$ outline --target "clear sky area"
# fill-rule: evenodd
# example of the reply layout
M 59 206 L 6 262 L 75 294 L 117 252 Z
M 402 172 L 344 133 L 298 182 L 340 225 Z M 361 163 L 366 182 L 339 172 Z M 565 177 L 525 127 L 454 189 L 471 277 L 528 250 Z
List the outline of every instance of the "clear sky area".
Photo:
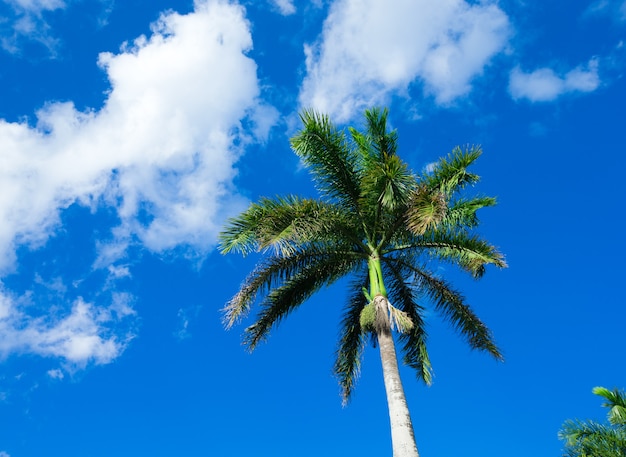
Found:
M 366 107 L 389 107 L 389 123 L 399 134 L 399 154 L 417 174 L 458 145 L 481 145 L 484 152 L 472 169 L 482 177 L 472 192 L 497 197 L 499 205 L 481 210 L 479 233 L 505 253 L 508 269 L 488 268 L 484 277 L 476 281 L 446 263 L 437 272 L 454 284 L 492 331 L 505 359 L 503 363 L 475 351 L 425 302 L 434 379 L 430 388 L 419 382 L 410 368 L 400 367 L 421 457 L 558 457 L 563 447 L 556 434 L 567 418 L 604 420 L 606 411 L 591 391 L 594 386 L 626 388 L 625 333 L 626 66 L 626 2 L 622 0 L 527 1 L 523 0 L 266 0 L 0 0 L 0 457 L 287 457 L 392 456 L 389 423 L 378 349 L 367 347 L 355 394 L 345 408 L 332 370 L 346 289 L 343 281 L 317 294 L 275 328 L 270 338 L 251 354 L 241 345 L 241 334 L 255 314 L 226 332 L 220 312 L 262 255 L 221 255 L 216 240 L 224 222 L 264 195 L 317 195 L 308 173 L 291 150 L 288 141 L 300 128 L 298 112 L 307 107 L 329 115 L 336 125 L 362 127 Z

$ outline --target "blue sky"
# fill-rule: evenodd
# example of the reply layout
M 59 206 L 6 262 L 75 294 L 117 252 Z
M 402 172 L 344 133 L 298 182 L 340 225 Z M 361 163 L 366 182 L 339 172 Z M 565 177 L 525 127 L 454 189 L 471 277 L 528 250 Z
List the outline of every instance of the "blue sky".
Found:
M 483 211 L 481 233 L 505 252 L 510 268 L 490 271 L 478 283 L 447 267 L 441 270 L 464 294 L 493 332 L 506 360 L 501 364 L 472 351 L 434 313 L 428 327 L 435 378 L 431 388 L 418 383 L 409 369 L 401 370 L 422 456 L 541 457 L 561 455 L 557 431 L 567 417 L 604 419 L 604 412 L 590 390 L 597 385 L 626 388 L 626 366 L 623 362 L 624 321 L 624 217 L 626 4 L 623 0 L 525 1 L 402 0 L 228 1 L 0 0 L 0 286 L 0 457 L 200 456 L 391 455 L 390 436 L 378 353 L 369 348 L 353 401 L 342 409 L 338 385 L 331 372 L 344 293 L 341 283 L 317 295 L 284 322 L 253 355 L 239 344 L 243 326 L 225 332 L 219 312 L 259 257 L 220 256 L 215 239 L 224 221 L 259 197 L 290 193 L 315 195 L 309 176 L 289 149 L 288 139 L 298 128 L 297 111 L 308 106 L 326 113 L 341 125 L 361 125 L 365 107 L 389 106 L 391 125 L 398 130 L 402 157 L 418 171 L 459 145 L 480 143 L 485 151 L 474 170 L 483 177 L 475 190 L 498 197 L 499 205 Z

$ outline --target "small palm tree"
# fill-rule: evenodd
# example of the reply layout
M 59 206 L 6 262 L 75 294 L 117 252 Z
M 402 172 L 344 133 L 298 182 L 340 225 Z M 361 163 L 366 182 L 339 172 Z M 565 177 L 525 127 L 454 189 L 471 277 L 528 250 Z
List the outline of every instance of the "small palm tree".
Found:
M 471 232 L 478 224 L 477 209 L 496 204 L 492 197 L 463 197 L 460 191 L 479 180 L 478 176 L 466 170 L 481 154 L 480 148 L 456 149 L 424 175 L 416 176 L 397 155 L 397 133 L 387 129 L 387 110 L 373 109 L 365 112 L 366 128 L 364 132 L 349 128 L 349 136 L 335 127 L 326 116 L 307 110 L 300 116 L 305 127 L 291 139 L 292 148 L 311 172 L 320 194 L 320 199 L 301 198 L 293 195 L 277 198 L 263 198 L 227 224 L 220 237 L 222 252 L 270 251 L 246 280 L 224 310 L 225 327 L 230 328 L 247 313 L 257 298 L 261 297 L 260 309 L 253 324 L 245 329 L 244 343 L 252 350 L 267 337 L 271 329 L 317 291 L 348 275 L 354 278 L 343 316 L 334 370 L 342 387 L 344 404 L 348 401 L 358 375 L 362 350 L 368 339 L 379 346 L 391 423 L 394 457 L 418 456 L 413 429 L 398 369 L 394 333 L 403 350 L 405 364 L 415 369 L 418 377 L 427 383 L 431 382 L 431 368 L 426 345 L 424 298 L 466 338 L 471 347 L 501 358 L 490 332 L 465 302 L 464 297 L 433 271 L 432 262 L 442 261 L 456 265 L 476 278 L 482 276 L 487 264 L 505 267 L 503 256 L 491 245 Z
M 565 441 L 565 451 L 564 456 L 573 457 L 626 457 L 626 392 L 617 389 L 611 390 L 602 387 L 595 387 L 591 392 L 604 398 L 606 402 L 601 405 L 609 409 L 608 416 L 609 426 L 592 421 L 567 420 L 559 433 L 559 438 Z

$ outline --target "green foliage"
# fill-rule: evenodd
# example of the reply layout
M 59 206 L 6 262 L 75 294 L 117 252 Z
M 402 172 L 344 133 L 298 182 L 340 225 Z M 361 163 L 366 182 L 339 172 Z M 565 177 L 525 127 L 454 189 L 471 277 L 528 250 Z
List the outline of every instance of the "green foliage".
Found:
M 367 332 L 375 332 L 376 312 L 376 308 L 373 302 L 369 302 L 361 311 L 359 321 L 362 331 Z
M 273 327 L 320 289 L 350 274 L 354 278 L 343 314 L 334 370 L 342 387 L 344 402 L 348 400 L 358 376 L 362 351 L 367 338 L 376 334 L 380 320 L 373 303 L 378 295 L 388 298 L 387 330 L 396 331 L 403 350 L 405 363 L 416 370 L 417 377 L 429 383 L 432 375 L 427 349 L 426 310 L 429 304 L 466 339 L 471 347 L 501 358 L 490 332 L 473 312 L 463 297 L 433 271 L 439 262 L 451 263 L 477 279 L 483 275 L 488 264 L 506 267 L 503 257 L 496 248 L 473 232 L 478 225 L 477 210 L 495 204 L 495 198 L 469 195 L 464 191 L 480 178 L 467 170 L 481 154 L 480 148 L 455 149 L 445 158 L 435 164 L 430 172 L 415 174 L 397 154 L 398 135 L 387 128 L 388 110 L 373 109 L 365 112 L 365 129 L 338 130 L 326 116 L 310 111 L 301 113 L 303 128 L 291 140 L 291 147 L 309 170 L 320 194 L 320 199 L 306 199 L 295 196 L 263 198 L 227 223 L 220 236 L 220 248 L 223 253 L 238 252 L 245 255 L 255 251 L 265 252 L 264 257 L 224 309 L 224 322 L 227 328 L 240 321 L 258 300 L 258 314 L 245 331 L 244 342 L 250 350 L 267 337 Z
M 626 394 L 619 389 L 610 390 L 603 387 L 595 387 L 592 392 L 608 400 L 602 406 L 609 408 L 608 415 L 609 426 L 592 421 L 569 420 L 565 422 L 559 433 L 559 438 L 565 441 L 565 451 L 564 456 L 573 457 L 626 457 Z
M 438 190 L 448 197 L 452 196 L 468 185 L 477 183 L 480 179 L 478 175 L 468 172 L 467 169 L 482 153 L 481 147 L 473 146 L 462 151 L 460 147 L 457 147 L 446 157 L 439 160 L 434 166 L 431 173 L 424 177 L 423 181 L 429 189 Z
M 607 401 L 602 404 L 602 406 L 609 408 L 608 417 L 609 422 L 613 425 L 626 426 L 626 392 L 616 389 L 610 390 L 603 387 L 596 387 L 591 391 L 595 394 L 604 397 Z
M 360 371 L 361 357 L 367 334 L 362 328 L 360 324 L 360 317 L 362 310 L 368 303 L 372 301 L 363 290 L 362 284 L 368 285 L 368 276 L 367 272 L 361 272 L 352 282 L 350 287 L 351 295 L 344 310 L 340 328 L 340 338 L 338 347 L 336 351 L 336 360 L 334 366 L 334 371 L 337 375 L 339 383 L 342 388 L 342 399 L 344 406 L 348 402 Z

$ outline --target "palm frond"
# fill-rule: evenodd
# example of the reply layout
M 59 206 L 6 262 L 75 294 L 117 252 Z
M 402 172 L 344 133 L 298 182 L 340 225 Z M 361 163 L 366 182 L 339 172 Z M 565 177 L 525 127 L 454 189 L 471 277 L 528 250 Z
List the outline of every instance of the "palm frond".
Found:
M 623 391 L 616 388 L 612 390 L 602 387 L 596 387 L 591 391 L 596 395 L 603 396 L 607 401 L 601 406 L 609 408 L 608 416 L 609 422 L 613 425 L 621 425 L 626 426 L 626 393 Z
M 448 211 L 446 199 L 444 194 L 438 190 L 432 190 L 423 185 L 419 185 L 415 189 L 410 199 L 406 213 L 406 220 L 407 228 L 416 235 L 422 235 L 428 230 L 433 230 L 447 215 Z
M 257 203 L 251 204 L 249 208 L 238 216 L 229 220 L 219 236 L 221 253 L 236 251 L 245 255 L 254 250 L 260 250 L 273 247 L 276 253 L 287 255 L 293 252 L 301 245 L 313 240 L 318 241 L 335 239 L 340 235 L 345 237 L 354 234 L 354 222 L 345 211 L 332 204 L 313 199 L 305 199 L 295 196 L 288 196 L 271 199 L 263 198 Z
M 467 169 L 482 153 L 481 147 L 476 146 L 466 147 L 463 151 L 460 147 L 456 147 L 446 158 L 443 158 L 434 164 L 431 173 L 424 178 L 424 182 L 429 189 L 437 189 L 449 197 L 469 184 L 473 184 L 479 181 L 479 176 L 475 174 L 468 172 Z
M 467 341 L 471 348 L 487 352 L 499 360 L 504 360 L 493 339 L 491 331 L 477 316 L 465 302 L 465 298 L 445 281 L 436 277 L 429 271 L 398 259 L 394 259 L 399 265 L 412 271 L 414 275 L 414 282 L 413 286 L 425 294 L 434 304 L 435 308 Z
M 406 206 L 416 185 L 416 181 L 409 169 L 406 163 L 401 160 L 397 155 L 391 156 L 384 156 L 380 162 L 374 164 L 363 172 L 362 185 L 362 200 L 367 202 L 365 206 L 372 209 L 381 207 L 389 212 L 394 212 L 397 208 Z
M 383 155 L 395 155 L 397 150 L 397 142 L 398 140 L 397 131 L 388 131 L 387 127 L 388 109 L 373 108 L 365 111 L 366 127 L 364 133 L 354 128 L 349 127 L 349 131 L 356 146 L 363 165 L 365 167 L 372 163 L 380 162 Z
M 423 235 L 415 244 L 421 248 L 428 251 L 430 255 L 438 259 L 455 264 L 471 274 L 476 278 L 481 277 L 484 273 L 486 264 L 492 264 L 498 267 L 503 268 L 507 266 L 503 256 L 495 247 L 479 237 L 478 235 L 470 234 L 462 230 L 431 230 Z
M 464 301 L 464 297 L 461 294 L 454 290 L 444 281 L 427 274 L 422 274 L 417 281 L 421 283 L 421 286 L 435 303 L 435 308 L 440 311 L 459 333 L 466 337 L 470 347 L 488 352 L 499 360 L 504 360 L 493 339 L 491 332 Z
M 385 262 L 386 271 L 388 272 L 389 292 L 390 299 L 404 311 L 411 321 L 412 327 L 409 331 L 400 333 L 399 339 L 403 344 L 403 360 L 405 364 L 416 370 L 416 376 L 428 385 L 432 383 L 432 367 L 427 349 L 427 337 L 426 324 L 423 318 L 424 308 L 417 302 L 415 290 L 406 280 L 407 275 L 412 275 L 412 269 L 406 269 L 400 264 L 392 262 Z
M 324 253 L 320 253 L 315 257 L 315 261 L 302 266 L 288 275 L 280 286 L 274 286 L 260 305 L 260 310 L 254 323 L 245 329 L 244 343 L 252 352 L 258 343 L 266 338 L 270 330 L 292 311 L 299 306 L 322 287 L 330 285 L 353 270 L 362 263 L 362 259 L 344 252 L 329 251 Z
M 449 205 L 449 207 L 442 218 L 443 223 L 445 227 L 455 227 L 471 229 L 477 226 L 479 221 L 476 214 L 478 210 L 482 208 L 496 205 L 496 199 L 492 197 L 480 196 L 481 197 L 465 198 L 459 199 Z
M 246 316 L 257 297 L 266 294 L 275 287 L 279 287 L 290 278 L 295 276 L 301 271 L 326 260 L 332 255 L 316 246 L 312 245 L 288 256 L 272 256 L 260 262 L 241 285 L 239 290 L 223 309 L 223 322 L 226 328 L 230 328 Z M 335 249 L 335 256 L 350 257 L 349 252 Z
M 608 400 L 601 405 L 610 409 L 608 415 L 610 426 L 591 421 L 569 420 L 564 423 L 559 433 L 559 438 L 565 441 L 565 450 L 570 457 L 626 457 L 626 422 L 623 418 L 624 408 L 626 404 L 626 396 L 623 391 L 616 389 L 610 390 L 603 387 L 595 387 L 592 392 Z
M 387 122 L 389 113 L 388 109 L 373 108 L 365 111 L 366 123 L 367 125 L 366 130 L 371 140 L 372 145 L 378 156 L 386 155 L 390 156 L 396 154 L 398 143 L 398 136 L 396 130 L 388 131 Z
M 588 421 L 584 422 L 576 420 L 569 420 L 564 423 L 558 435 L 560 439 L 565 441 L 565 449 L 568 456 L 575 457 L 626 457 L 626 430 L 619 428 L 612 428 L 593 421 Z
M 218 236 L 219 244 L 219 249 L 222 254 L 226 254 L 232 252 L 238 252 L 244 255 L 257 250 L 259 246 L 259 236 L 260 226 L 265 220 L 265 214 L 269 211 L 262 202 L 251 204 L 248 209 L 236 217 L 230 218 Z
M 353 140 L 357 145 L 362 165 L 360 169 L 361 183 L 361 200 L 365 203 L 361 206 L 373 211 L 381 207 L 393 212 L 396 208 L 406 205 L 416 184 L 416 179 L 409 169 L 406 163 L 397 156 L 397 131 L 388 131 L 387 126 L 388 111 L 375 108 L 365 112 L 367 124 L 366 133 L 361 133 L 354 129 L 350 130 Z
M 360 323 L 360 315 L 363 308 L 367 305 L 368 301 L 361 289 L 363 284 L 367 284 L 367 274 L 363 279 L 352 283 L 352 293 L 349 299 L 342 318 L 339 344 L 336 354 L 336 359 L 333 370 L 337 377 L 342 390 L 342 401 L 345 406 L 349 401 L 360 372 L 361 357 L 365 341 L 365 334 L 361 328 Z
M 324 196 L 337 201 L 343 205 L 354 210 L 357 208 L 361 191 L 359 186 L 357 157 L 348 145 L 344 132 L 340 131 L 332 124 L 327 116 L 319 114 L 311 110 L 301 112 L 301 119 L 305 127 L 290 140 L 292 148 L 310 170 L 320 193 Z

